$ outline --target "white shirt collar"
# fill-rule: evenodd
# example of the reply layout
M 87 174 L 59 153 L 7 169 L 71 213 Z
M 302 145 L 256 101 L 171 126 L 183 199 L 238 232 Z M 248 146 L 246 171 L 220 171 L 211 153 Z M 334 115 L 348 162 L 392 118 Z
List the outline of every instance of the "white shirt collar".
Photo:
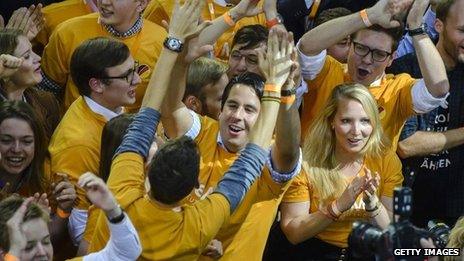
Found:
M 117 116 L 123 113 L 123 110 L 121 106 L 117 113 L 114 112 L 99 104 L 90 98 L 86 96 L 83 96 L 85 101 L 91 110 L 96 113 L 101 115 L 108 121 Z
M 384 80 L 385 74 L 384 72 L 381 77 L 378 77 L 380 78 L 376 80 L 372 83 L 371 83 L 369 87 L 374 87 L 372 86 L 376 87 L 381 85 L 383 78 Z

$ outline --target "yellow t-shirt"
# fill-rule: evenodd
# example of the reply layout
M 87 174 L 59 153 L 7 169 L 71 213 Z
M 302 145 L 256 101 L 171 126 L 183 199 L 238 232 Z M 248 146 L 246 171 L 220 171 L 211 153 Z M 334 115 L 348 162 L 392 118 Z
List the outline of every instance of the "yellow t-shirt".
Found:
M 280 184 L 273 181 L 269 171 L 266 166 L 261 176 L 250 188 L 242 202 L 231 216 L 228 223 L 223 226 L 215 238 L 222 242 L 224 250 L 230 245 L 239 244 L 243 238 L 237 234 L 244 223 L 250 223 L 246 226 L 254 226 L 256 236 L 249 239 L 253 240 L 254 250 L 259 252 L 260 243 L 265 243 L 271 226 L 276 214 L 278 205 L 284 192 L 288 187 L 290 183 Z M 200 118 L 201 124 L 201 129 L 199 134 L 195 140 L 198 146 L 201 155 L 200 164 L 200 173 L 199 178 L 200 188 L 195 190 L 187 199 L 192 203 L 202 198 L 211 193 L 238 156 L 238 154 L 228 152 L 217 143 L 217 139 L 219 131 L 219 126 L 218 122 L 208 117 L 204 116 Z M 264 244 L 262 247 L 264 251 Z
M 46 6 L 42 8 L 42 12 L 45 19 L 45 23 L 43 28 L 36 37 L 35 40 L 42 44 L 44 47 L 48 42 L 50 37 L 55 28 L 61 23 L 71 18 L 80 16 L 85 15 L 91 13 L 91 9 L 87 6 L 84 0 L 64 0 L 66 1 L 51 4 Z
M 63 105 L 66 110 L 71 103 L 79 97 L 78 89 L 72 81 L 70 73 L 70 62 L 73 51 L 85 40 L 96 37 L 103 36 L 115 38 L 125 43 L 129 48 L 134 59 L 139 61 L 140 65 L 145 65 L 149 69 L 140 75 L 142 81 L 136 89 L 136 102 L 126 108 L 126 112 L 135 112 L 140 108 L 143 97 L 152 72 L 162 49 L 163 43 L 166 36 L 166 31 L 161 27 L 149 21 L 144 20 L 142 29 L 139 33 L 127 38 L 116 38 L 106 31 L 98 22 L 99 13 L 94 13 L 70 19 L 60 24 L 52 34 L 43 54 L 42 61 L 42 69 L 46 75 L 65 89 Z
M 89 108 L 82 96 L 71 105 L 56 129 L 51 139 L 49 147 L 49 151 L 51 159 L 51 169 L 52 173 L 63 173 L 67 174 L 71 183 L 76 185 L 79 177 L 87 171 L 98 174 L 100 158 L 101 137 L 103 128 L 107 121 L 103 116 L 95 113 Z M 90 204 L 86 197 L 86 192 L 76 186 L 77 191 L 77 199 L 75 204 L 77 208 L 87 210 Z
M 235 26 L 223 33 L 214 46 L 214 52 L 216 57 L 223 60 L 227 60 L 229 56 L 220 55 L 225 43 L 227 43 L 230 51 L 232 48 L 232 43 L 235 33 L 241 28 L 248 25 L 259 24 L 266 26 L 266 19 L 264 13 L 251 17 L 245 17 L 238 21 Z M 160 25 L 162 20 L 169 21 L 174 7 L 174 1 L 164 0 L 151 0 L 144 13 L 144 18 Z M 206 3 L 202 11 L 202 19 L 211 21 L 221 16 L 232 8 L 230 7 L 224 7 L 217 4 L 212 0 L 210 1 L 204 0 Z M 258 5 L 262 7 L 264 1 L 260 1 Z M 209 4 L 211 4 L 213 12 L 210 12 Z
M 391 141 L 393 150 L 396 150 L 399 137 L 403 124 L 408 118 L 414 114 L 411 90 L 416 81 L 407 74 L 392 75 L 388 73 L 383 80 L 380 86 L 372 86 L 368 88 L 375 98 L 377 102 L 379 110 L 381 123 L 385 134 Z M 304 96 L 303 107 L 301 119 L 302 137 L 306 136 L 310 126 L 317 115 L 325 105 L 333 90 L 338 85 L 352 81 L 349 76 L 344 70 L 343 65 L 330 56 L 327 56 L 325 63 L 321 71 L 315 79 L 308 82 L 309 91 Z
M 185 205 L 178 211 L 160 206 L 148 197 L 144 185 L 145 179 L 143 158 L 137 153 L 128 152 L 117 155 L 112 164 L 111 174 L 108 181 L 108 185 L 121 206 L 131 219 L 139 235 L 143 251 L 138 260 L 194 260 L 198 258 L 202 251 L 213 238 L 221 226 L 228 219 L 230 207 L 228 201 L 223 195 L 215 193 L 192 205 Z M 95 252 L 100 250 L 105 246 L 109 236 L 105 215 L 100 215 L 97 222 L 97 226 L 88 252 Z
M 379 187 L 376 193 L 379 198 L 382 196 L 393 197 L 393 189 L 402 184 L 403 178 L 401 171 L 401 163 L 396 153 L 390 151 L 379 159 L 369 158 L 365 158 L 364 165 L 374 173 L 378 172 L 381 178 Z M 362 200 L 361 194 L 353 205 L 351 209 L 346 212 L 336 221 L 331 224 L 323 231 L 316 235 L 316 237 L 328 243 L 341 247 L 347 247 L 347 240 L 352 228 L 352 223 L 357 220 L 368 220 L 368 215 L 365 210 L 365 206 Z M 284 195 L 282 202 L 289 203 L 295 203 L 309 201 L 310 205 L 309 213 L 317 212 L 319 208 L 319 202 L 317 193 L 314 190 L 306 174 L 300 173 L 293 181 L 290 187 Z M 357 175 L 364 175 L 363 170 Z

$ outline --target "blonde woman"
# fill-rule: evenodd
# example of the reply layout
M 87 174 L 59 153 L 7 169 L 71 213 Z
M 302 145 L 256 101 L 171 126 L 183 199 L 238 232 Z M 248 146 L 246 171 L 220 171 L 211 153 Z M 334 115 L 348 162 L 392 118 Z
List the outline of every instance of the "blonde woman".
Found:
M 282 202 L 281 208 L 282 214 L 281 227 L 288 240 L 294 245 L 306 241 L 303 248 L 295 249 L 296 259 L 313 260 L 336 260 L 345 259 L 354 260 L 347 251 L 347 240 L 354 220 L 367 220 L 385 229 L 391 220 L 393 190 L 395 186 L 400 186 L 402 182 L 401 164 L 395 153 L 388 150 L 388 142 L 384 138 L 377 104 L 368 90 L 360 84 L 345 84 L 336 87 L 326 105 L 314 122 L 303 146 L 306 174 L 298 176 L 289 189 Z

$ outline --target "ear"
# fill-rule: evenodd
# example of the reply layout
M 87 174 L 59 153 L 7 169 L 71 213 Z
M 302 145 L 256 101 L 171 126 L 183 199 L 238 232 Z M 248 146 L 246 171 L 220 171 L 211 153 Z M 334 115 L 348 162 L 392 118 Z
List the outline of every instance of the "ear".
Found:
M 397 51 L 394 51 L 390 57 L 388 59 L 387 67 L 390 67 L 392 63 L 397 56 Z
M 434 26 L 436 31 L 440 34 L 444 31 L 444 26 L 445 28 L 444 22 L 437 18 L 435 21 Z
M 202 112 L 202 104 L 200 100 L 196 97 L 192 95 L 188 95 L 184 101 L 184 102 L 186 106 L 187 107 L 192 110 L 199 114 L 203 113 Z
M 91 90 L 91 92 L 99 93 L 99 94 L 103 93 L 104 89 L 104 85 L 101 81 L 101 80 L 94 78 L 90 78 L 89 81 L 89 86 Z
M 149 0 L 138 0 L 137 2 L 137 6 L 136 11 L 141 14 L 144 11 L 148 4 Z

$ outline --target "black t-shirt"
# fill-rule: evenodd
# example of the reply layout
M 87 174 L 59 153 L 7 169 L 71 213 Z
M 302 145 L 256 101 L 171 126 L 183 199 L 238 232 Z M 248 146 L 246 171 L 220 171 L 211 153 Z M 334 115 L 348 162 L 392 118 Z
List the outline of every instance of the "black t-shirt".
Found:
M 463 172 L 464 168 L 464 146 L 460 146 L 422 157 L 413 157 L 402 160 L 406 186 L 410 185 L 413 190 L 413 222 L 418 226 L 424 227 L 429 219 L 441 219 L 451 224 L 464 213 L 464 194 L 463 190 L 464 180 Z M 464 90 L 464 66 L 460 64 L 448 73 L 450 84 L 450 95 L 447 100 L 448 108 L 439 107 L 426 114 L 411 117 L 405 124 L 400 137 L 400 141 L 409 137 L 417 131 L 427 131 L 442 132 L 464 126 Z M 408 54 L 394 61 L 386 73 L 408 73 L 415 78 L 422 78 L 419 66 L 415 54 Z M 410 170 L 414 171 L 414 181 L 410 182 L 408 175 Z

